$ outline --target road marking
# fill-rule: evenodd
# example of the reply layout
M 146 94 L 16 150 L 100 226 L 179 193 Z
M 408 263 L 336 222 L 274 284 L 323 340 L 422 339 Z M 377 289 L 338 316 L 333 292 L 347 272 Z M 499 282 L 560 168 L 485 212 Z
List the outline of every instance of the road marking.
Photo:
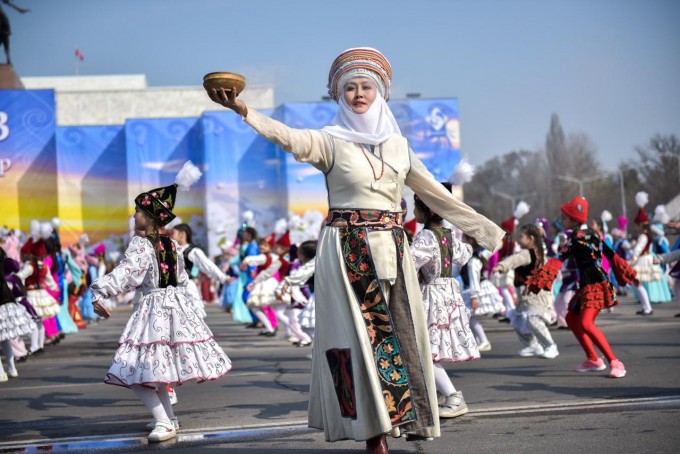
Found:
M 25 390 L 48 389 L 93 386 L 103 385 L 106 383 L 99 381 L 95 382 L 91 382 L 71 384 L 42 385 L 8 388 L 0 387 L 0 393 L 7 391 L 20 391 Z M 236 377 L 258 376 L 267 375 L 272 375 L 272 372 L 261 372 L 241 372 L 229 373 L 223 378 Z
M 207 428 L 183 429 L 176 439 L 163 443 L 163 447 L 185 447 L 206 445 L 218 443 L 228 440 L 241 442 L 319 432 L 315 429 L 308 428 L 306 420 L 295 420 L 275 423 Z M 20 442 L 0 442 L 0 453 L 7 452 L 39 453 L 44 451 L 59 452 L 85 451 L 89 452 L 126 449 L 141 450 L 148 446 L 147 438 L 139 433 L 113 436 L 98 436 L 76 437 L 46 440 L 28 440 Z M 581 409 L 604 408 L 619 409 L 623 407 L 633 407 L 637 408 L 665 406 L 680 409 L 680 395 L 654 397 L 587 400 L 505 407 L 494 407 L 470 411 L 468 415 L 482 418 L 492 416 L 513 414 L 517 415 L 533 413 L 548 413 L 567 412 Z

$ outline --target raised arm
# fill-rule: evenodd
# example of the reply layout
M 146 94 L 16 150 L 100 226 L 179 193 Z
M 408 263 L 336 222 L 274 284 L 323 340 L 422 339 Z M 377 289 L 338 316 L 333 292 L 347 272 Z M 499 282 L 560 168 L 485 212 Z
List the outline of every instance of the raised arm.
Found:
M 224 282 L 227 280 L 227 276 L 219 269 L 215 263 L 208 258 L 202 250 L 196 247 L 190 251 L 188 255 L 191 262 L 197 265 L 201 272 L 202 272 L 211 278 L 220 282 Z
M 286 151 L 292 153 L 297 161 L 308 163 L 324 173 L 328 172 L 332 165 L 333 147 L 330 137 L 320 131 L 295 129 L 289 127 L 282 123 L 261 114 L 254 109 L 247 106 L 242 100 L 238 99 L 238 93 L 234 88 L 228 91 L 224 89 L 213 89 L 208 91 L 209 97 L 215 102 L 235 111 L 259 134 L 281 147 Z
M 531 263 L 531 257 L 529 252 L 526 248 L 517 253 L 510 256 L 504 259 L 497 264 L 494 270 L 498 271 L 503 272 L 523 266 L 527 265 Z
M 105 298 L 109 298 L 136 288 L 141 285 L 147 272 L 151 269 L 155 254 L 151 243 L 146 239 L 139 237 L 134 237 L 127 249 L 124 257 L 118 265 L 109 273 L 95 280 L 90 287 L 92 291 L 94 300 Z
M 473 238 L 482 246 L 491 251 L 495 251 L 500 248 L 504 232 L 501 228 L 487 218 L 457 199 L 439 183 L 413 151 L 409 150 L 411 163 L 411 167 L 406 179 L 406 183 L 425 203 L 432 210 L 457 227 L 464 233 Z

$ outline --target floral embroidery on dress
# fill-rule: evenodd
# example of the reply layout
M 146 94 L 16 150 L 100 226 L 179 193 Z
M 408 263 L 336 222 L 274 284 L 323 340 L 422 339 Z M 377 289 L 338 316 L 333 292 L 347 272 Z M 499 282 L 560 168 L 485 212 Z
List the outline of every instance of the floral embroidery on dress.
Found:
M 343 417 L 347 417 L 353 419 L 357 419 L 356 400 L 350 349 L 338 349 L 334 348 L 326 351 L 326 356 L 340 408 L 340 412 Z

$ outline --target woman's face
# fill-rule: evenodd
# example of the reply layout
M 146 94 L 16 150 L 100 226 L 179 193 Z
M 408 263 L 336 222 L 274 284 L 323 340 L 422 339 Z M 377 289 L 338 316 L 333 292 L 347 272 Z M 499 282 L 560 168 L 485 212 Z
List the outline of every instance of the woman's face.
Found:
M 374 101 L 375 101 L 378 91 L 373 82 L 369 78 L 357 77 L 349 80 L 345 85 L 343 95 L 346 102 L 350 107 L 354 113 L 363 114 L 367 112 Z

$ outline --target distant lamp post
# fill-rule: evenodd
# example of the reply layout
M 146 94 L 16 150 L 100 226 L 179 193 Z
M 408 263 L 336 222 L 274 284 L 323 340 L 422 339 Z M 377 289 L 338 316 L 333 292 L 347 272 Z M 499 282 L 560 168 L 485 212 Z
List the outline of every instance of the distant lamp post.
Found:
M 570 176 L 562 175 L 555 175 L 556 178 L 561 180 L 578 184 L 579 188 L 579 195 L 584 196 L 584 190 L 583 188 L 585 183 L 589 183 L 601 179 L 605 178 L 609 178 L 611 176 L 610 172 L 605 174 L 601 174 L 581 179 L 575 178 Z
M 494 188 L 491 188 L 490 191 L 492 195 L 511 201 L 511 211 L 515 212 L 514 211 L 517 203 L 517 201 L 533 196 L 538 193 L 535 191 L 514 195 L 495 190 Z

